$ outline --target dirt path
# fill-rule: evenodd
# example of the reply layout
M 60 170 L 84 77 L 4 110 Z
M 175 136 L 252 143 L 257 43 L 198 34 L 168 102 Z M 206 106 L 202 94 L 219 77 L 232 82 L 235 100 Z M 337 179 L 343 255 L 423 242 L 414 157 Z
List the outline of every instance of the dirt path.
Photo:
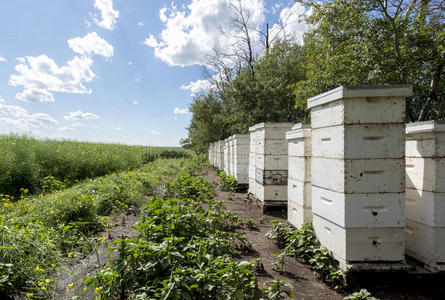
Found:
M 263 284 L 268 281 L 278 279 L 291 283 L 294 287 L 294 299 L 343 299 L 345 296 L 333 290 L 315 278 L 314 274 L 309 265 L 303 264 L 292 258 L 288 257 L 285 258 L 285 274 L 281 274 L 273 270 L 274 264 L 279 259 L 274 255 L 281 252 L 274 241 L 270 240 L 265 237 L 266 232 L 272 227 L 270 220 L 277 220 L 286 221 L 286 214 L 282 211 L 276 211 L 269 214 L 263 214 L 261 209 L 254 204 L 245 203 L 243 200 L 245 193 L 222 192 L 217 188 L 219 179 L 216 173 L 213 169 L 208 168 L 202 171 L 203 175 L 214 185 L 218 199 L 223 200 L 231 199 L 226 202 L 225 207 L 239 217 L 246 219 L 251 219 L 255 220 L 253 229 L 244 226 L 238 231 L 246 233 L 250 242 L 252 243 L 255 252 L 247 255 L 242 255 L 239 259 L 246 260 L 261 259 L 265 271 L 257 275 L 259 282 Z

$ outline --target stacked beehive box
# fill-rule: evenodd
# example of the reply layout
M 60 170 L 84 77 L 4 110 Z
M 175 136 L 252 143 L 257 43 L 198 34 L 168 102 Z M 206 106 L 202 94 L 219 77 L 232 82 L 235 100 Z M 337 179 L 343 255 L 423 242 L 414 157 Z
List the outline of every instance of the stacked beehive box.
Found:
M 229 154 L 230 156 L 230 160 L 229 175 L 235 176 L 235 137 L 233 134 L 230 138 L 229 143 L 230 150 Z
M 212 142 L 209 146 L 208 154 L 208 158 L 210 165 L 214 166 L 213 165 L 213 144 Z
M 406 248 L 407 254 L 425 263 L 426 267 L 434 271 L 445 270 L 445 122 L 430 121 L 408 124 L 406 130 L 407 135 L 406 146 Z
M 288 210 L 287 210 L 289 222 L 296 227 L 300 227 L 304 223 L 312 221 L 311 198 L 311 130 L 310 125 L 300 123 L 292 127 L 292 131 L 285 132 L 288 143 Z
M 348 268 L 353 264 L 383 262 L 393 265 L 404 261 L 404 230 L 405 224 L 404 207 L 405 177 L 404 173 L 405 165 L 405 98 L 411 95 L 411 89 L 408 85 L 407 86 L 341 87 L 307 100 L 311 110 L 312 134 L 312 150 L 311 171 L 313 222 L 315 232 L 322 245 L 330 250 L 343 268 Z
M 254 195 L 256 190 L 255 171 L 255 158 L 256 154 L 255 149 L 258 138 L 258 134 L 254 131 L 250 131 L 249 136 L 249 160 L 248 167 L 249 165 L 248 173 L 249 181 L 248 192 L 253 195 Z M 254 126 L 249 128 L 249 130 L 253 128 Z
M 251 135 L 251 139 L 253 139 L 254 155 L 249 156 L 249 164 L 255 165 L 255 180 L 254 195 L 256 199 L 262 202 L 263 207 L 282 206 L 287 206 L 287 194 L 288 160 L 287 156 L 288 146 L 284 134 L 292 128 L 292 123 L 261 123 L 249 128 Z M 252 190 L 249 178 L 249 191 Z M 254 158 L 254 162 L 250 160 L 252 158 Z
M 247 185 L 249 182 L 248 174 L 249 166 L 249 134 L 237 134 L 233 136 L 233 176 L 236 178 L 239 185 Z
M 229 151 L 230 147 L 229 146 L 229 139 L 227 138 L 223 141 L 224 145 L 224 165 L 223 169 L 226 174 L 230 173 L 229 172 L 229 165 L 230 167 L 229 156 L 230 158 Z
M 225 169 L 224 168 L 224 148 L 225 142 L 222 140 L 221 140 L 217 142 L 217 167 L 221 170 Z

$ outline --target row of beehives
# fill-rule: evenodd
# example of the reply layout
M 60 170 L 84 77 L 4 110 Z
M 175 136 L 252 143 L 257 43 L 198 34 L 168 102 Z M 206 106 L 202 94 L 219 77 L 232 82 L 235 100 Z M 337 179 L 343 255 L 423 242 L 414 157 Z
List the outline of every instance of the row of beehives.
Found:
M 305 222 L 312 221 L 315 232 L 322 245 L 330 250 L 343 268 L 366 263 L 367 268 L 404 266 L 405 253 L 423 262 L 431 269 L 442 269 L 445 258 L 445 125 L 438 122 L 416 123 L 405 126 L 405 98 L 411 94 L 410 86 L 382 86 L 375 87 L 338 88 L 308 100 L 308 106 L 311 110 L 311 125 L 297 125 L 292 128 L 290 123 L 261 123 L 250 128 L 249 150 L 244 148 L 244 156 L 249 153 L 248 164 L 243 163 L 248 172 L 249 192 L 266 206 L 288 205 L 288 221 L 297 227 Z M 212 164 L 224 169 L 230 174 L 237 176 L 230 167 L 238 163 L 232 154 L 235 136 L 212 145 L 209 154 Z

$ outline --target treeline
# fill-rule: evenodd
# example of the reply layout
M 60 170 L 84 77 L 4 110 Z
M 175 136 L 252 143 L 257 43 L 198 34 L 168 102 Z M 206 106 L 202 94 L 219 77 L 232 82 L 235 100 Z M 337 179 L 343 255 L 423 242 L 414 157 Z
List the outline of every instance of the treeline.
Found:
M 243 29 L 232 53 L 215 50 L 215 55 L 210 59 L 208 64 L 213 72 L 207 72 L 214 88 L 195 96 L 189 108 L 193 115 L 188 130 L 188 136 L 181 144 L 198 152 L 206 151 L 210 143 L 227 137 L 233 134 L 248 132 L 248 127 L 261 122 L 308 122 L 307 99 L 341 85 L 409 84 L 413 86 L 413 96 L 407 99 L 406 121 L 410 122 L 445 118 L 445 79 L 444 68 L 445 60 L 444 1 L 386 0 L 330 0 L 323 4 L 318 1 L 298 1 L 311 11 L 304 19 L 311 29 L 307 32 L 301 45 L 283 32 L 272 37 L 267 28 L 259 47 L 255 45 L 247 26 L 241 26 L 250 18 L 247 11 L 235 8 L 234 25 Z

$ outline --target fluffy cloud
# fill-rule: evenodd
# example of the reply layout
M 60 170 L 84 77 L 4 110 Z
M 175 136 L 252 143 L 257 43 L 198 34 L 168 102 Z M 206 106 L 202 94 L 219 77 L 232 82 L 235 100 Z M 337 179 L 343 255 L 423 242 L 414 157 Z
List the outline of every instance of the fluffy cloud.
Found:
M 68 45 L 74 52 L 84 56 L 101 55 L 107 58 L 111 58 L 113 55 L 114 48 L 102 38 L 98 36 L 96 32 L 92 32 L 83 37 L 76 37 L 68 40 Z
M 200 92 L 207 91 L 213 88 L 213 87 L 212 83 L 208 80 L 196 80 L 198 81 L 193 81 L 191 82 L 187 85 L 181 85 L 181 89 L 183 90 L 187 90 L 191 91 L 192 95 L 192 96 Z
M 282 40 L 291 38 L 300 43 L 303 43 L 303 39 L 304 33 L 310 29 L 309 25 L 304 22 L 304 16 L 312 14 L 312 10 L 306 10 L 304 6 L 297 2 L 293 6 L 289 7 L 284 7 L 280 13 L 279 24 L 274 24 L 270 30 L 270 34 L 272 37 L 276 36 Z
M 7 60 L 3 57 L 0 55 L 0 62 L 7 62 Z
M 76 129 L 72 127 L 60 127 L 62 128 L 58 128 L 58 130 L 67 132 L 71 132 L 76 131 Z
M 17 75 L 11 75 L 8 84 L 15 87 L 22 86 L 24 90 L 20 93 L 16 94 L 15 98 L 28 102 L 52 102 L 54 99 L 52 92 L 60 92 L 80 94 L 88 94 L 92 91 L 84 86 L 84 82 L 89 82 L 96 76 L 91 69 L 93 62 L 91 58 L 87 57 L 75 57 L 65 65 L 60 67 L 50 58 L 45 55 L 41 55 L 36 57 L 28 56 L 25 58 L 18 58 L 18 63 L 15 68 Z
M 234 14 L 233 7 L 229 6 L 234 0 L 192 0 L 191 4 L 181 10 L 174 6 L 170 8 L 164 8 L 160 10 L 160 18 L 165 27 L 157 40 L 152 34 L 145 40 L 145 44 L 155 49 L 155 56 L 159 58 L 170 65 L 175 65 L 184 66 L 196 64 L 205 64 L 208 55 L 212 55 L 215 48 L 220 49 L 229 49 L 234 43 L 236 36 L 240 34 L 239 30 L 229 23 Z M 240 0 L 239 2 L 243 8 L 249 15 L 249 20 L 248 25 L 251 30 L 252 38 L 256 44 L 259 39 L 259 35 L 256 30 L 263 24 L 265 18 L 264 13 L 264 5 L 262 0 Z M 221 30 L 228 33 L 225 35 L 221 34 Z
M 59 122 L 57 121 L 47 114 L 43 113 L 37 113 L 31 114 L 25 109 L 19 106 L 15 105 L 10 105 L 0 104 L 0 124 L 2 124 L 2 127 L 8 127 L 20 130 L 26 130 L 24 131 L 33 130 L 39 128 L 47 128 L 51 124 L 55 124 Z
M 118 126 L 116 127 L 112 127 L 113 130 L 120 131 L 122 130 L 122 127 Z
M 161 132 L 157 131 L 150 131 L 150 134 L 155 135 L 161 135 Z
M 1 96 L 0 99 L 0 103 L 4 102 L 4 100 Z
M 97 115 L 93 113 L 87 112 L 85 113 L 81 111 L 77 111 L 75 112 L 71 112 L 65 115 L 64 118 L 66 120 L 97 120 L 101 118 Z
M 175 108 L 174 109 L 174 114 L 186 114 L 190 113 L 189 109 L 185 108 L 187 109 L 181 109 L 177 107 Z
M 74 122 L 76 123 L 72 123 L 71 126 L 73 128 L 85 127 L 86 125 L 84 123 L 78 122 Z
M 139 27 L 143 27 L 144 26 L 143 22 L 138 22 L 137 26 Z
M 117 20 L 119 16 L 119 11 L 113 9 L 113 4 L 112 0 L 95 0 L 95 2 L 94 7 L 98 9 L 100 11 L 102 20 L 98 20 L 97 18 L 94 18 L 94 21 L 101 27 L 105 29 L 112 30 L 114 29 L 117 22 Z

